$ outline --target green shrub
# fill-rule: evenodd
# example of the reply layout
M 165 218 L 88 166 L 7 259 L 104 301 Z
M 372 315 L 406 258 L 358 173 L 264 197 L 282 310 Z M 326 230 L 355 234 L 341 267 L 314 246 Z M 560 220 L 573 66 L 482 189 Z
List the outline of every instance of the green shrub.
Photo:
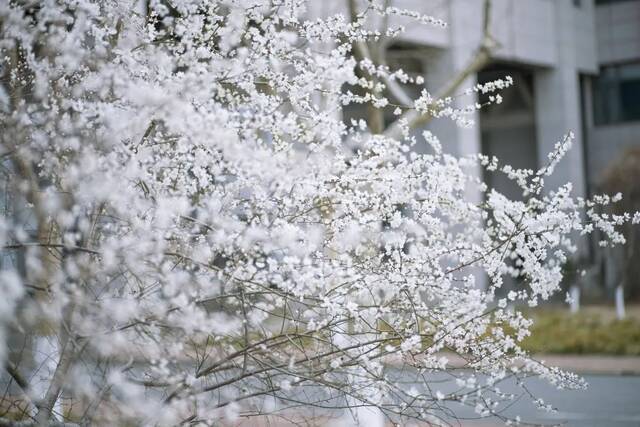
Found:
M 531 335 L 524 340 L 522 344 L 523 348 L 534 353 L 561 354 L 597 354 L 620 355 L 640 355 L 640 320 L 633 318 L 620 320 L 589 310 L 574 315 L 563 309 L 541 309 L 528 314 L 534 319 L 534 324 L 531 329 Z

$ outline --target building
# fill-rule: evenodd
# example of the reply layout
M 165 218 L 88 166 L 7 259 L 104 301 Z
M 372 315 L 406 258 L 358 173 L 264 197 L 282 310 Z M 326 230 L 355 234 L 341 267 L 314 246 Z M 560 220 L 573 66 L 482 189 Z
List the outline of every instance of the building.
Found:
M 586 75 L 583 87 L 583 106 L 584 116 L 583 125 L 586 132 L 584 143 L 586 147 L 586 168 L 589 188 L 597 188 L 597 179 L 605 168 L 610 165 L 627 147 L 640 146 L 640 0 L 596 0 L 595 17 L 598 73 Z
M 498 45 L 490 64 L 469 79 L 460 87 L 460 91 L 477 83 L 511 75 L 516 83 L 513 88 L 503 92 L 504 103 L 479 110 L 473 119 L 478 125 L 469 129 L 463 129 L 445 120 L 434 121 L 429 125 L 451 153 L 461 155 L 483 152 L 515 167 L 536 169 L 548 162 L 547 155 L 567 132 L 572 131 L 576 137 L 573 148 L 546 182 L 548 190 L 571 181 L 576 196 L 586 196 L 597 192 L 601 173 L 617 159 L 626 147 L 640 145 L 640 0 L 492 0 L 490 33 Z M 424 76 L 427 89 L 435 93 L 468 64 L 482 41 L 484 0 L 393 0 L 392 6 L 414 10 L 440 18 L 450 25 L 444 29 L 401 18 L 390 19 L 390 26 L 404 25 L 407 29 L 396 42 L 386 48 L 387 63 Z M 581 264 L 595 271 L 593 281 L 615 286 L 620 274 L 602 271 L 610 255 L 600 252 L 595 244 L 584 243 L 578 256 Z M 522 197 L 515 185 L 499 174 L 484 176 L 489 184 L 513 198 Z M 346 10 L 344 2 L 319 2 L 312 12 L 324 15 Z M 478 100 L 463 96 L 458 101 L 460 108 Z

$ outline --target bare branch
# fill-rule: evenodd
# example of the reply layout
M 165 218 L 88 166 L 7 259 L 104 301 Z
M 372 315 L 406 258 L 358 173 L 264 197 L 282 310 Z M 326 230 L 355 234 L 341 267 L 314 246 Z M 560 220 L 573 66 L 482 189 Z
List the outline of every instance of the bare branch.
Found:
M 492 0 L 485 0 L 483 11 L 483 37 L 480 44 L 468 64 L 461 70 L 445 85 L 443 90 L 437 95 L 436 99 L 443 99 L 453 95 L 458 88 L 470 77 L 486 66 L 490 61 L 494 51 L 500 46 L 490 33 Z M 405 113 L 384 132 L 384 135 L 391 138 L 399 138 L 403 135 L 401 129 L 399 122 L 400 118 L 407 121 L 410 130 L 422 127 L 429 123 L 433 116 L 427 113 L 422 114 L 415 110 L 410 110 Z
M 26 395 L 28 387 L 28 382 L 24 379 L 16 366 L 12 362 L 6 361 L 5 368 L 10 375 L 14 380 L 18 386 L 22 389 Z

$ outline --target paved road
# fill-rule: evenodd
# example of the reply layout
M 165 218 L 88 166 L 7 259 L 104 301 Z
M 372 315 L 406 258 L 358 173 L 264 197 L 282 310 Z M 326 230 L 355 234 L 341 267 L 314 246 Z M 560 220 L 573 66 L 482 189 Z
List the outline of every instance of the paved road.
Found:
M 538 380 L 532 380 L 529 386 L 535 394 L 543 396 L 547 402 L 552 402 L 557 409 L 557 413 L 546 413 L 538 411 L 530 404 L 524 401 L 519 402 L 510 409 L 509 413 L 520 414 L 523 420 L 532 421 L 546 424 L 561 423 L 566 426 L 585 427 L 640 427 L 640 376 L 589 375 L 585 377 L 589 384 L 589 388 L 584 391 L 560 391 Z
M 559 425 L 570 427 L 640 427 L 640 375 L 615 375 L 589 374 L 583 376 L 590 386 L 585 390 L 574 391 L 568 390 L 559 390 L 542 380 L 533 378 L 525 380 L 526 387 L 533 395 L 543 398 L 545 402 L 552 405 L 556 409 L 555 413 L 538 410 L 529 397 L 523 397 L 504 410 L 503 414 L 514 418 L 518 414 L 522 421 L 546 426 Z M 499 421 L 486 419 L 473 421 L 459 421 L 462 426 L 477 427 L 496 427 L 504 424 Z M 455 403 L 447 404 L 461 419 L 478 417 L 471 409 Z M 512 380 L 506 380 L 498 385 L 503 392 L 519 395 L 524 392 Z M 446 393 L 457 389 L 450 381 L 437 382 L 435 386 Z M 412 383 L 412 374 L 403 371 L 399 376 L 406 380 L 407 385 Z M 458 425 L 455 421 L 451 425 Z
M 640 376 L 600 375 L 584 375 L 590 387 L 582 391 L 557 390 L 543 381 L 535 379 L 526 380 L 527 387 L 533 394 L 543 398 L 557 409 L 553 414 L 537 410 L 530 399 L 522 398 L 506 410 L 503 414 L 513 417 L 519 415 L 522 421 L 542 426 L 585 427 L 640 427 Z M 335 412 L 329 416 L 321 416 L 313 420 L 298 424 L 282 419 L 264 421 L 253 418 L 249 421 L 234 424 L 243 427 L 290 427 L 296 425 L 342 427 L 354 427 L 352 417 L 340 418 L 340 414 Z M 454 403 L 446 405 L 460 417 L 457 421 L 449 419 L 450 425 L 464 427 L 499 427 L 505 424 L 495 419 L 477 419 L 473 411 L 466 407 Z M 502 382 L 499 388 L 506 392 L 522 392 L 514 383 Z M 411 375 L 405 372 L 400 374 L 408 386 L 412 385 Z M 449 387 L 446 383 L 438 382 L 438 388 L 447 391 Z M 363 427 L 380 424 L 365 422 Z M 414 422 L 406 425 L 423 427 L 419 424 Z
M 503 413 L 513 417 L 518 414 L 523 421 L 546 426 L 559 425 L 569 427 L 640 427 L 640 376 L 585 375 L 590 387 L 586 390 L 577 391 L 558 390 L 539 380 L 529 379 L 526 386 L 533 394 L 541 397 L 556 408 L 556 412 L 548 413 L 537 409 L 530 400 L 522 398 Z M 498 421 L 486 420 L 461 421 L 461 424 L 451 423 L 465 427 L 497 427 L 503 424 Z M 474 417 L 473 412 L 455 405 L 449 406 L 463 417 Z M 501 389 L 505 391 L 517 391 L 516 386 L 502 383 Z

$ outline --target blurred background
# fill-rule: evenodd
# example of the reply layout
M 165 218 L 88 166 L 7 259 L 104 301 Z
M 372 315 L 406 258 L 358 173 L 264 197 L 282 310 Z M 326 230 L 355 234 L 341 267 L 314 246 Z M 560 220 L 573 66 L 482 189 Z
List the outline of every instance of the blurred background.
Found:
M 572 130 L 576 137 L 573 147 L 552 176 L 546 180 L 548 191 L 570 181 L 576 196 L 623 193 L 623 199 L 611 213 L 640 211 L 640 0 L 490 0 L 489 19 L 485 21 L 486 0 L 391 0 L 388 5 L 415 10 L 443 19 L 449 26 L 445 29 L 394 17 L 387 25 L 407 27 L 398 40 L 371 47 L 373 60 L 424 78 L 425 88 L 436 95 L 473 62 L 484 43 L 492 44 L 490 58 L 470 73 L 453 93 L 459 94 L 472 85 L 511 76 L 516 84 L 501 93 L 505 101 L 482 109 L 472 117 L 477 125 L 465 130 L 446 120 L 435 120 L 426 126 L 440 138 L 446 151 L 459 156 L 481 152 L 518 168 L 537 169 L 548 162 L 547 155 L 564 134 Z M 579 239 L 578 251 L 565 266 L 564 290 L 554 300 L 530 312 L 539 320 L 529 344 L 531 351 L 546 352 L 625 354 L 640 355 L 640 227 L 629 226 L 624 230 L 627 244 L 616 248 L 600 247 L 598 234 Z M 518 188 L 503 175 L 484 172 L 483 178 L 492 187 L 514 199 L 523 199 Z M 317 2 L 314 13 L 324 15 L 344 10 L 346 2 Z M 345 120 L 366 117 L 365 107 L 354 105 L 345 108 Z M 454 104 L 460 107 L 483 101 L 482 95 L 455 97 Z M 505 293 L 519 285 L 517 279 L 510 279 L 501 290 Z M 416 97 L 422 88 L 408 87 L 404 89 Z M 391 114 L 384 114 L 385 126 L 396 118 Z M 403 100 L 392 97 L 391 101 L 403 105 Z

